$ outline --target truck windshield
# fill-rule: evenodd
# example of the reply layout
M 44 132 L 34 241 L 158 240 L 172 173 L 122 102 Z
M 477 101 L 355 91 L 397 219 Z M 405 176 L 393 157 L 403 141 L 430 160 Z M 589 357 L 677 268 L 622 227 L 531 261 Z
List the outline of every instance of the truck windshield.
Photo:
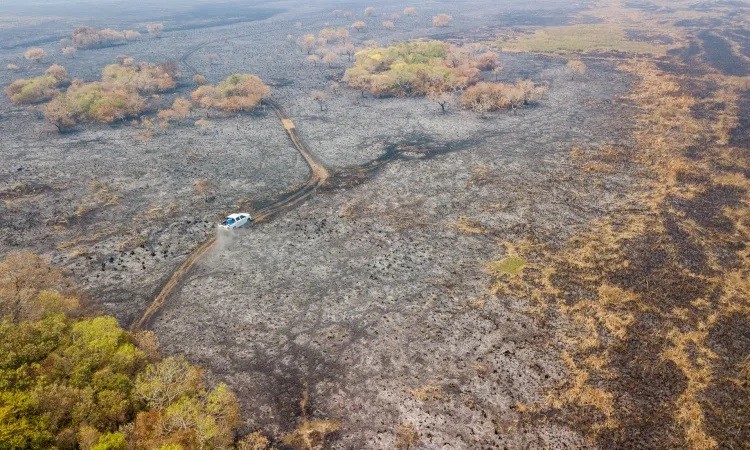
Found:
M 228 218 L 224 220 L 223 224 L 228 225 L 230 225 L 234 223 L 235 221 L 236 220 L 232 218 Z

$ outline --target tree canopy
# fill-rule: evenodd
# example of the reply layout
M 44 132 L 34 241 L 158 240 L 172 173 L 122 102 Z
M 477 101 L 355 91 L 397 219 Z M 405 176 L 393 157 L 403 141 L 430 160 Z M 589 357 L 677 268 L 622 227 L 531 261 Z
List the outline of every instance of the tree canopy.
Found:
M 32 104 L 50 100 L 59 92 L 59 88 L 64 87 L 69 81 L 67 72 L 62 66 L 56 65 L 52 65 L 43 75 L 28 79 L 20 79 L 15 81 L 5 88 L 5 92 L 14 104 Z
M 198 87 L 191 95 L 193 102 L 202 107 L 215 109 L 226 112 L 236 112 L 253 110 L 266 98 L 270 95 L 270 89 L 259 77 L 250 74 L 238 73 L 230 76 L 215 86 L 209 84 Z
M 385 95 L 422 96 L 436 90 L 452 91 L 474 83 L 478 80 L 479 72 L 467 58 L 456 64 L 449 61 L 456 50 L 452 45 L 438 41 L 413 41 L 394 45 L 387 47 L 379 47 L 362 50 L 355 55 L 355 65 L 347 71 L 344 78 L 351 86 L 380 96 Z
M 77 301 L 63 292 L 70 287 L 64 276 L 35 255 L 21 253 L 10 255 L 0 263 L 0 382 L 0 443 L 2 448 L 45 448 L 107 450 L 174 448 L 224 449 L 233 447 L 239 419 L 239 407 L 236 397 L 225 384 L 209 386 L 201 369 L 181 357 L 159 358 L 153 350 L 155 339 L 151 336 L 135 335 L 122 329 L 113 317 L 77 317 Z
M 75 79 L 65 92 L 58 95 L 45 107 L 45 117 L 61 131 L 82 122 L 95 122 L 112 123 L 119 120 L 140 115 L 146 108 L 147 104 L 145 96 L 169 91 L 175 87 L 176 72 L 170 64 L 133 63 L 131 58 L 122 56 L 120 64 L 110 64 L 103 69 L 101 81 L 85 83 Z

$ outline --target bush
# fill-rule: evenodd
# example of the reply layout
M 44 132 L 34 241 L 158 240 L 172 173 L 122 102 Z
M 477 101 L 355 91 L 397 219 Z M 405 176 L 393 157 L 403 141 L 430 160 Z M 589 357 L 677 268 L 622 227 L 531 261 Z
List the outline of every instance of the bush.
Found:
M 36 48 L 31 48 L 25 51 L 23 56 L 26 60 L 35 61 L 39 61 L 46 56 L 46 52 L 41 48 L 35 47 Z
M 82 122 L 95 122 L 112 123 L 119 120 L 140 115 L 145 110 L 146 104 L 145 99 L 134 90 L 130 90 L 125 87 L 110 83 L 94 82 L 88 83 L 74 82 L 66 92 L 55 97 L 45 108 L 45 117 L 61 131 Z
M 452 22 L 453 18 L 453 17 L 447 14 L 442 13 L 437 15 L 432 18 L 432 22 L 434 26 L 439 27 L 447 27 Z
M 230 76 L 216 86 L 210 85 L 204 85 L 197 88 L 191 95 L 192 100 L 198 105 L 205 108 L 211 108 L 226 112 L 237 112 L 254 110 L 270 93 L 270 88 L 258 77 L 254 75 L 237 73 Z
M 128 90 L 134 90 L 144 95 L 167 92 L 173 89 L 176 85 L 175 78 L 176 75 L 174 67 L 167 65 L 159 65 L 148 63 L 126 65 L 128 58 L 125 57 L 122 64 L 111 64 L 106 66 L 102 71 L 102 81 L 106 83 L 110 83 Z
M 546 88 L 536 85 L 529 80 L 518 81 L 514 85 L 502 83 L 490 83 L 482 82 L 470 87 L 465 90 L 461 96 L 460 101 L 462 107 L 482 113 L 499 110 L 505 108 L 515 108 L 537 102 L 546 91 Z
M 437 90 L 450 91 L 475 83 L 478 79 L 478 71 L 467 64 L 449 64 L 448 59 L 456 49 L 448 44 L 437 41 L 414 41 L 391 46 L 362 50 L 356 54 L 354 66 L 346 71 L 344 79 L 350 86 L 381 96 L 386 95 L 423 96 Z
M 99 29 L 91 27 L 79 27 L 74 30 L 71 37 L 72 46 L 78 49 L 85 49 L 100 48 L 124 44 L 127 39 L 126 33 L 107 28 L 108 29 Z
M 69 82 L 68 75 L 65 69 L 57 64 L 49 67 L 44 75 L 29 79 L 20 79 L 15 81 L 5 88 L 5 93 L 14 104 L 34 104 L 52 99 L 59 91 L 59 89 Z
M 157 65 L 148 63 L 134 64 L 132 58 L 122 55 L 119 59 L 122 63 L 107 65 L 102 72 L 102 81 L 86 83 L 75 80 L 66 92 L 56 96 L 45 108 L 45 117 L 61 131 L 72 127 L 81 122 L 95 122 L 112 123 L 122 119 L 139 116 L 146 108 L 147 104 L 143 96 L 168 91 L 175 87 L 175 70 L 171 64 Z

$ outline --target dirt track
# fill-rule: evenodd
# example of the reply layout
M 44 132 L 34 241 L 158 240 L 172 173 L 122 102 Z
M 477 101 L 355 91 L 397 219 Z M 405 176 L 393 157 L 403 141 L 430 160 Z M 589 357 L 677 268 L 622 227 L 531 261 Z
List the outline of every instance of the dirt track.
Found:
M 256 213 L 254 217 L 254 222 L 260 222 L 268 220 L 273 216 L 292 207 L 305 199 L 329 178 L 330 174 L 327 168 L 312 154 L 298 134 L 294 124 L 280 105 L 271 99 L 263 102 L 272 109 L 287 133 L 294 147 L 301 155 L 310 169 L 310 176 L 306 183 L 297 189 Z M 144 327 L 149 321 L 163 306 L 172 292 L 188 274 L 193 266 L 197 263 L 215 247 L 216 237 L 212 236 L 194 250 L 180 266 L 176 269 L 138 320 L 131 325 L 131 330 L 138 330 Z

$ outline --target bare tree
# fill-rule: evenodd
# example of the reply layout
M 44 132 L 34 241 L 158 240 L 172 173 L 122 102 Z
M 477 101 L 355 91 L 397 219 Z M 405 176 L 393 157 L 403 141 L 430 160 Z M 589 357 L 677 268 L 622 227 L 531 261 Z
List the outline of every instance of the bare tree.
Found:
M 453 19 L 453 17 L 447 14 L 443 13 L 442 13 L 435 16 L 433 16 L 432 21 L 433 25 L 437 27 L 445 27 L 449 26 Z
M 494 76 L 494 81 L 498 82 L 500 74 L 503 70 L 502 66 L 499 66 L 499 65 L 492 69 L 492 72 Z
M 65 46 L 67 47 L 62 48 L 61 52 L 62 50 L 63 55 L 68 56 L 74 56 L 77 51 L 78 50 L 74 47 L 70 46 Z
M 200 74 L 197 74 L 193 76 L 193 83 L 198 86 L 199 86 L 203 85 L 207 83 L 207 81 L 206 77 Z
M 135 40 L 139 38 L 140 38 L 141 34 L 137 31 L 131 30 L 125 30 L 124 33 L 125 39 L 129 41 Z
M 349 63 L 350 62 L 351 62 L 355 53 L 356 53 L 356 48 L 352 42 L 348 41 L 342 45 L 341 48 L 341 52 L 347 55 Z
M 364 9 L 364 13 L 369 16 L 374 14 L 375 12 L 375 8 L 371 6 L 369 6 Z
M 415 15 L 416 13 L 416 8 L 414 7 L 406 7 L 403 11 L 404 15 L 411 16 Z
M 382 25 L 383 25 L 384 28 L 389 29 L 394 29 L 395 27 L 395 25 L 393 21 L 384 21 Z
M 164 26 L 163 23 L 150 23 L 152 24 L 147 24 L 146 28 L 148 33 L 152 36 L 156 38 L 160 38 L 162 35 L 164 30 Z
M 314 49 L 315 49 L 317 44 L 317 40 L 314 34 L 305 34 L 302 38 L 299 43 L 300 46 L 307 54 L 311 54 Z
M 573 59 L 568 61 L 567 66 L 567 70 L 571 75 L 571 79 L 572 81 L 577 73 L 581 75 L 585 73 L 587 69 L 586 65 L 582 61 L 578 59 Z
M 337 60 L 338 58 L 336 54 L 332 52 L 328 52 L 323 55 L 322 61 L 323 60 L 328 66 L 329 67 L 333 67 L 333 65 Z
M 325 110 L 325 104 L 329 99 L 330 98 L 328 94 L 324 91 L 316 90 L 311 93 L 311 98 L 319 104 L 320 110 L 321 112 Z
M 307 61 L 312 63 L 316 67 L 321 60 L 321 57 L 316 54 L 310 54 L 312 55 L 308 55 L 306 59 Z
M 455 101 L 455 97 L 454 92 L 450 91 L 440 88 L 432 88 L 428 93 L 427 97 L 432 101 L 440 105 L 442 113 L 446 113 L 446 107 L 451 103 Z
M 364 30 L 367 26 L 365 22 L 361 21 L 355 21 L 351 26 L 351 28 L 356 29 L 354 30 L 360 31 Z
M 35 47 L 29 49 L 25 51 L 23 55 L 25 59 L 34 62 L 38 62 L 42 60 L 46 56 L 46 52 L 41 48 Z

